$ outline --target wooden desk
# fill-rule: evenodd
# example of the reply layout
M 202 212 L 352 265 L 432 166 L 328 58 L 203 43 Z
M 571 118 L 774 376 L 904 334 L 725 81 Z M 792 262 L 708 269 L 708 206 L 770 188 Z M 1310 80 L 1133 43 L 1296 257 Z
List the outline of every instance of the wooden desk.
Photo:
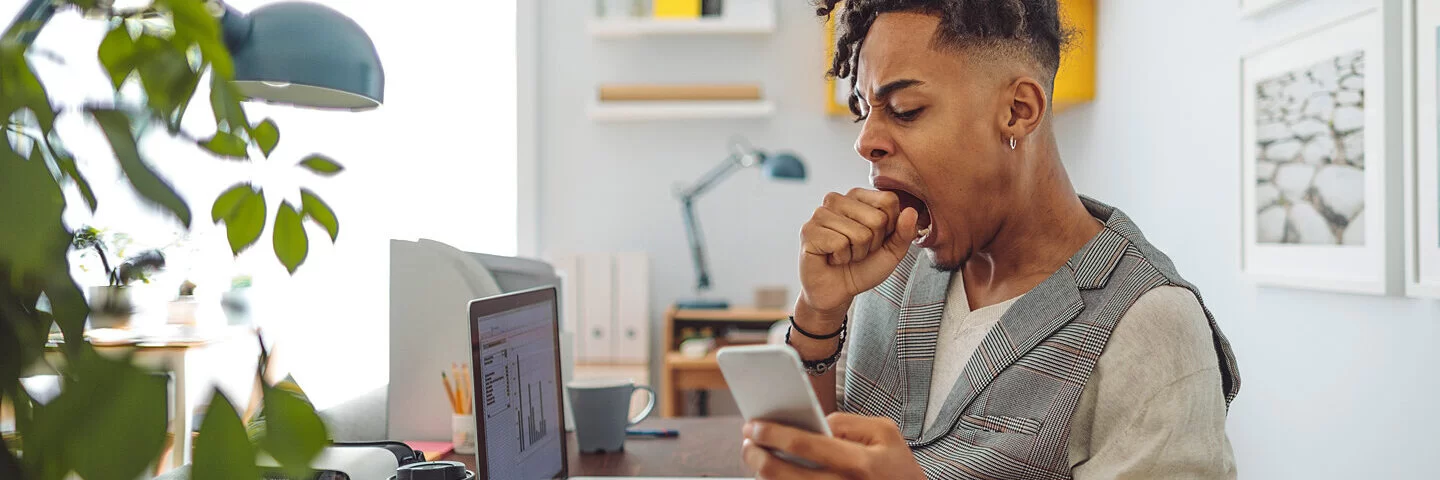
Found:
M 767 331 L 774 322 L 787 319 L 791 313 L 784 310 L 741 308 L 718 310 L 680 310 L 673 307 L 667 311 L 664 326 L 664 347 L 661 371 L 661 415 L 667 418 L 679 416 L 684 412 L 684 392 L 690 390 L 728 390 L 713 353 L 706 357 L 697 359 L 687 357 L 677 352 L 686 328 L 712 328 L 718 336 L 728 329 Z M 723 340 L 717 338 L 717 348 L 726 344 Z
M 572 476 L 695 476 L 748 477 L 753 475 L 744 464 L 740 454 L 742 440 L 740 431 L 744 420 L 739 417 L 708 417 L 710 418 L 654 419 L 646 420 L 636 427 L 647 429 L 677 429 L 680 433 L 679 437 L 666 439 L 632 437 L 627 439 L 624 452 L 579 455 L 574 433 L 567 434 L 568 465 Z M 471 471 L 476 469 L 476 455 L 457 455 L 452 453 L 443 459 L 464 462 Z

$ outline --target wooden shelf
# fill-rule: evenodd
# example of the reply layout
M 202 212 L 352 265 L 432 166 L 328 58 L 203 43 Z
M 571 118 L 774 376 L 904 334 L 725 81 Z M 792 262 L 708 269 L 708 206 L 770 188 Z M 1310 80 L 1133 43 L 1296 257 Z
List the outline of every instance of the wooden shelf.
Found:
M 629 101 L 625 102 L 594 102 L 589 109 L 589 116 L 596 121 L 623 122 L 632 121 L 724 119 L 767 118 L 775 114 L 775 105 L 768 101 Z
M 715 352 L 711 352 L 704 357 L 698 358 L 689 357 L 679 352 L 665 352 L 665 364 L 673 368 L 683 370 L 708 369 L 714 369 L 718 368 L 718 364 Z
M 791 313 L 785 310 L 746 308 L 733 308 L 721 310 L 685 310 L 681 309 L 675 310 L 674 320 L 694 320 L 772 323 L 779 320 L 787 319 Z

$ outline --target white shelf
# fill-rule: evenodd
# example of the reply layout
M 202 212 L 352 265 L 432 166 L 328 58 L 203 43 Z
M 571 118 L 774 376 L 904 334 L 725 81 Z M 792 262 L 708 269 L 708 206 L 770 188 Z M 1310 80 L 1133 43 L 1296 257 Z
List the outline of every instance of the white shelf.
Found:
M 625 102 L 597 102 L 590 105 L 589 116 L 596 121 L 615 122 L 632 122 L 666 120 L 735 119 L 754 118 L 768 118 L 775 113 L 775 105 L 769 101 L 629 101 Z
M 773 0 L 726 0 L 721 16 L 692 19 L 672 19 L 645 17 L 613 19 L 609 18 L 592 18 L 589 23 L 590 33 L 597 38 L 622 38 L 661 35 L 761 35 L 773 33 L 777 28 L 776 9 Z

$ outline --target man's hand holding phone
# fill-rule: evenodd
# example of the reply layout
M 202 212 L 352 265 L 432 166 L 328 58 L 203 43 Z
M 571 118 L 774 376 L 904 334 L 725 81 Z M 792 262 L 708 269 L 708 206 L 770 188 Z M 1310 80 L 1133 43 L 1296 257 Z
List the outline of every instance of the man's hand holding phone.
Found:
M 915 460 L 897 425 L 889 418 L 867 417 L 844 413 L 833 413 L 826 418 L 834 438 L 770 422 L 748 422 L 743 429 L 744 440 L 742 456 L 749 467 L 757 473 L 757 480 L 820 479 L 893 480 L 924 479 L 925 475 Z M 800 466 L 772 455 L 771 450 L 783 451 L 809 461 L 819 467 L 813 469 Z

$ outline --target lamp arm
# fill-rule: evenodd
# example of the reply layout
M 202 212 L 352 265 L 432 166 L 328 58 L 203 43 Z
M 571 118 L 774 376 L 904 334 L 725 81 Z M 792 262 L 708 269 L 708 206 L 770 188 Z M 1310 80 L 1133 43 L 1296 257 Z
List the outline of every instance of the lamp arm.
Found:
M 29 46 L 34 42 L 43 26 L 48 23 L 57 11 L 57 4 L 52 0 L 29 0 L 16 16 L 7 29 L 26 22 L 38 22 L 39 26 L 20 35 L 17 39 L 21 45 Z
M 696 275 L 696 290 L 702 292 L 708 290 L 710 286 L 708 267 L 704 252 L 703 238 L 694 209 L 694 202 L 698 197 L 712 188 L 739 169 L 744 168 L 739 155 L 731 155 L 701 177 L 693 184 L 680 190 L 676 194 L 682 204 L 682 215 L 686 230 Z
M 682 189 L 676 194 L 682 201 L 691 200 L 701 195 L 718 184 L 736 171 L 744 167 L 739 156 L 731 155 L 696 181 L 690 186 Z
M 694 210 L 693 196 L 682 198 L 682 215 L 686 230 L 696 275 L 696 288 L 699 293 L 708 290 L 710 286 L 708 267 L 704 253 L 703 237 L 698 224 Z

